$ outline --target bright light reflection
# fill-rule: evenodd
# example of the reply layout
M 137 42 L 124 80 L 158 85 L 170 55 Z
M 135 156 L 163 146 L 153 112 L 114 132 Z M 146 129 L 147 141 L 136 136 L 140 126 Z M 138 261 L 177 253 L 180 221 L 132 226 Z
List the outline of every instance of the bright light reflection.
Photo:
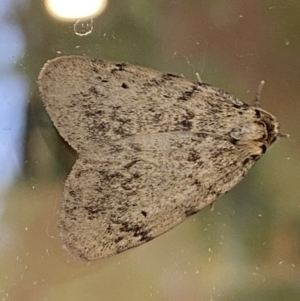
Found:
M 51 15 L 57 18 L 67 20 L 71 20 L 78 19 L 95 17 L 97 15 L 101 14 L 104 10 L 107 4 L 107 0 L 45 0 L 45 4 L 46 8 Z

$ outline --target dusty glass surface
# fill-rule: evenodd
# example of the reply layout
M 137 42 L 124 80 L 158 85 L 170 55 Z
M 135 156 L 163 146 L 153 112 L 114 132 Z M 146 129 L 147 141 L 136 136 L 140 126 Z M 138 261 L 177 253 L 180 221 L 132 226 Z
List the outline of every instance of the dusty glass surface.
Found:
M 0 17 L 0 214 L 0 299 L 5 300 L 186 300 L 263 300 L 300 300 L 300 203 L 299 199 L 300 161 L 299 143 L 300 93 L 300 20 L 299 16 L 300 2 L 281 0 L 256 1 L 146 0 L 108 1 L 106 10 L 99 16 L 85 23 L 79 20 L 68 22 L 57 20 L 48 14 L 42 1 L 1 0 Z M 87 55 L 110 60 L 126 61 L 167 72 L 181 74 L 196 81 L 195 72 L 199 73 L 203 81 L 224 89 L 248 103 L 253 102 L 259 81 L 266 80 L 262 96 L 262 106 L 278 118 L 283 132 L 291 134 L 289 139 L 283 138 L 272 147 L 239 185 L 216 202 L 214 212 L 206 208 L 169 232 L 150 242 L 110 258 L 93 262 L 76 261 L 69 257 L 61 247 L 56 228 L 56 218 L 64 181 L 76 156 L 55 131 L 38 94 L 36 82 L 39 70 L 48 59 L 71 54 Z

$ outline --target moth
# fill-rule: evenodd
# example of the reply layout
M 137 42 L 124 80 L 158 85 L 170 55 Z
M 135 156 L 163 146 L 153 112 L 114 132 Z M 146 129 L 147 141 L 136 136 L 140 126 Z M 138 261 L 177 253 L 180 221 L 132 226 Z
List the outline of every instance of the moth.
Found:
M 59 232 L 64 248 L 74 257 L 92 260 L 108 257 L 149 241 L 172 228 L 204 207 L 214 202 L 217 197 L 227 192 L 243 178 L 253 165 L 280 136 L 278 122 L 274 116 L 259 107 L 258 100 L 255 106 L 250 106 L 224 91 L 201 82 L 192 82 L 176 75 L 163 73 L 142 67 L 81 56 L 62 56 L 49 61 L 43 67 L 38 78 L 39 90 L 46 108 L 58 132 L 77 153 L 78 157 L 65 183 L 58 221 Z

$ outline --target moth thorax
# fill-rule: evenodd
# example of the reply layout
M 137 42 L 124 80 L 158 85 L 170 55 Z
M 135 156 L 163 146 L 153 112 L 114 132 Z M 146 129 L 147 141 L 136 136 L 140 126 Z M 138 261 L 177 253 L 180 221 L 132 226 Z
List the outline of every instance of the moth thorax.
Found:
M 238 141 L 254 141 L 263 140 L 265 139 L 267 135 L 267 131 L 265 127 L 259 123 L 253 122 L 252 123 L 248 123 L 241 126 L 236 127 L 232 129 L 230 133 L 230 137 Z

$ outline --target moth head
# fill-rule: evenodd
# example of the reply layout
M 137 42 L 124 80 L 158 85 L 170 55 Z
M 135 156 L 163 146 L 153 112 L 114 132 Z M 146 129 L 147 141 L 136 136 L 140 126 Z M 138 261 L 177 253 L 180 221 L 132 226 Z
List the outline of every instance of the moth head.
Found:
M 275 142 L 280 135 L 279 130 L 279 125 L 275 117 L 269 113 L 259 108 L 255 108 L 255 118 L 250 122 L 243 123 L 236 127 L 232 128 L 230 135 L 233 143 L 238 146 L 243 146 L 247 145 L 249 151 L 253 155 L 262 155 L 266 151 L 269 146 Z

